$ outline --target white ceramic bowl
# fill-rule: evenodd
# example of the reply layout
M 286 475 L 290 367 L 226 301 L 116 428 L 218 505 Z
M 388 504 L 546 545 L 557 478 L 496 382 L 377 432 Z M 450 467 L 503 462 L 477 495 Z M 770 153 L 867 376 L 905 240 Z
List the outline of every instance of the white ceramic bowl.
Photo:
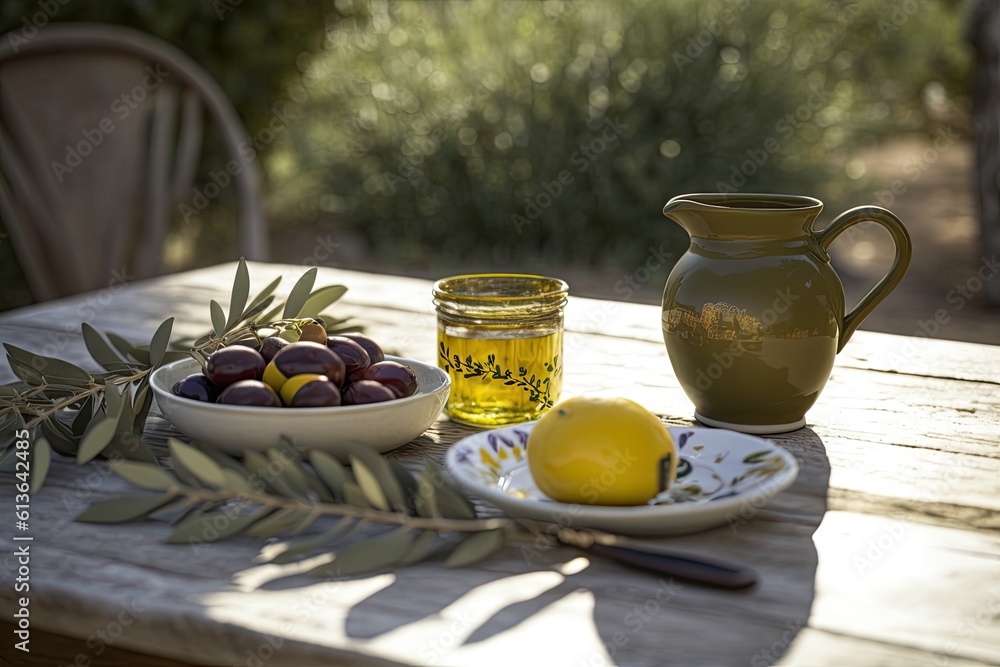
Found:
M 449 395 L 450 381 L 448 375 L 435 366 L 409 359 L 386 355 L 386 359 L 408 365 L 416 373 L 419 389 L 413 396 L 375 404 L 321 408 L 272 408 L 211 404 L 174 395 L 172 388 L 177 381 L 200 370 L 197 360 L 190 358 L 168 364 L 153 372 L 150 383 L 161 412 L 175 427 L 194 441 L 212 444 L 229 453 L 238 455 L 248 450 L 262 451 L 277 446 L 282 435 L 290 437 L 300 448 L 321 449 L 341 457 L 345 444 L 361 443 L 383 452 L 399 447 L 423 433 L 438 417 Z

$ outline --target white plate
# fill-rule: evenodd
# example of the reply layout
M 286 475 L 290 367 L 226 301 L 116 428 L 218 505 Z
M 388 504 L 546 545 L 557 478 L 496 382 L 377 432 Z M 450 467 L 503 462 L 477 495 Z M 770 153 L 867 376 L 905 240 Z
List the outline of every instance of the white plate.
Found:
M 754 513 L 771 497 L 791 484 L 798 474 L 798 463 L 788 451 L 765 439 L 732 431 L 697 427 L 668 427 L 680 454 L 679 479 L 667 492 L 657 497 L 658 504 L 625 507 L 569 504 L 554 501 L 540 491 L 532 478 L 527 462 L 528 435 L 536 422 L 476 434 L 455 443 L 446 453 L 446 465 L 463 489 L 488 501 L 514 516 L 554 522 L 571 527 L 588 527 L 621 534 L 640 535 L 675 535 L 695 532 L 726 524 L 730 520 L 742 522 L 748 511 Z
M 151 383 L 160 411 L 178 429 L 193 440 L 212 444 L 231 454 L 239 455 L 248 450 L 262 451 L 277 446 L 282 436 L 289 436 L 298 446 L 309 449 L 322 449 L 338 456 L 342 456 L 346 443 L 361 443 L 385 452 L 405 444 L 425 431 L 437 419 L 449 395 L 450 381 L 449 376 L 435 366 L 409 359 L 386 355 L 386 359 L 409 365 L 416 373 L 419 389 L 413 396 L 375 404 L 321 408 L 273 408 L 212 404 L 173 395 L 172 387 L 179 380 L 201 369 L 196 359 L 184 359 L 161 367 L 152 374 Z

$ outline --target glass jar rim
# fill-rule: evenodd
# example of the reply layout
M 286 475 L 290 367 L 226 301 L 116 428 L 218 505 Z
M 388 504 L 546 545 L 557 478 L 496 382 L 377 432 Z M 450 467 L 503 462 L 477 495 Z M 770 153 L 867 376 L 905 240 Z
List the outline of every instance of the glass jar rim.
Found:
M 443 299 L 457 301 L 473 301 L 481 303 L 529 303 L 534 301 L 555 299 L 564 300 L 568 294 L 569 287 L 565 281 L 552 277 L 533 274 L 501 273 L 484 273 L 480 274 L 463 274 L 440 279 L 434 283 L 432 292 L 435 299 Z M 458 289 L 463 285 L 471 286 L 477 283 L 500 282 L 504 281 L 511 283 L 521 282 L 526 286 L 520 290 L 497 290 L 493 293 L 480 291 L 476 292 Z M 525 287 L 530 284 L 534 290 L 529 290 Z

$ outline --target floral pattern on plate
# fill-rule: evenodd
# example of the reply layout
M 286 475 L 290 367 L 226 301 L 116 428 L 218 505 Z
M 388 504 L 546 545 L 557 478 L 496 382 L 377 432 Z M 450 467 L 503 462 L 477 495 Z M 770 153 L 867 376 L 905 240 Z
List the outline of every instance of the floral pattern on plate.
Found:
M 474 434 L 454 444 L 447 453 L 446 465 L 464 489 L 489 501 L 513 515 L 546 520 L 570 515 L 576 525 L 637 534 L 674 534 L 703 529 L 725 523 L 727 516 L 736 516 L 747 502 L 756 510 L 769 498 L 791 484 L 798 472 L 797 462 L 787 451 L 768 440 L 727 430 L 698 427 L 669 427 L 680 456 L 677 483 L 644 506 L 623 507 L 574 505 L 554 501 L 540 491 L 531 476 L 527 461 L 528 437 L 535 422 Z

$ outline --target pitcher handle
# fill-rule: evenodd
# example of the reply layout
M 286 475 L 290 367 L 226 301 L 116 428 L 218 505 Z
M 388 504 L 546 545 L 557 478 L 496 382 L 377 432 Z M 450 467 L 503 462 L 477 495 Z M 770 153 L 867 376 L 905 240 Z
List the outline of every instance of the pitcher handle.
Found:
M 911 241 L 907 231 L 898 217 L 886 209 L 876 206 L 861 206 L 846 211 L 821 230 L 813 232 L 825 254 L 833 240 L 848 228 L 861 223 L 877 223 L 889 232 L 895 247 L 895 258 L 887 274 L 870 290 L 844 318 L 837 353 L 842 350 L 860 324 L 874 309 L 901 281 L 908 267 L 911 257 Z

